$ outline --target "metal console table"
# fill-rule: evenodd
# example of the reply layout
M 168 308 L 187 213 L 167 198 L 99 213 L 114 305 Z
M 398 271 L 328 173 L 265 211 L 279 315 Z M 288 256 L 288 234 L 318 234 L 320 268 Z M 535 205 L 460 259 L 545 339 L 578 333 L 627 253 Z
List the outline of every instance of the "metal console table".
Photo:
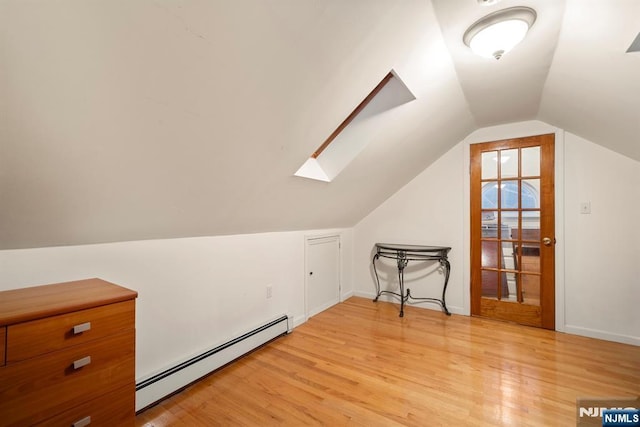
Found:
M 447 255 L 451 248 L 440 246 L 427 246 L 396 244 L 376 243 L 376 252 L 373 257 L 372 262 L 376 279 L 377 294 L 374 300 L 375 303 L 384 292 L 398 296 L 401 300 L 400 317 L 404 317 L 404 305 L 410 299 L 420 301 L 430 301 L 439 303 L 447 315 L 451 315 L 446 306 L 445 297 L 447 287 L 450 274 L 450 265 Z M 423 298 L 413 297 L 409 289 L 404 290 L 404 270 L 409 261 L 438 261 L 445 271 L 445 279 L 442 294 L 442 299 L 432 298 Z M 376 267 L 376 262 L 380 257 L 394 259 L 397 261 L 398 274 L 400 293 L 380 289 L 380 282 Z

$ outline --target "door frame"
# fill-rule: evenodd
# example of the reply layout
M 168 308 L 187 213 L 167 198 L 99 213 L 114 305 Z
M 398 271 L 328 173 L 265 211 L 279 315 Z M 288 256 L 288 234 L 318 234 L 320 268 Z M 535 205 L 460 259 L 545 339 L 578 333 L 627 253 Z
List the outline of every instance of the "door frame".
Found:
M 464 314 L 471 315 L 471 256 L 470 183 L 470 145 L 490 141 L 525 137 L 551 133 L 555 133 L 555 172 L 554 176 L 555 186 L 555 233 L 557 241 L 555 247 L 555 330 L 562 332 L 567 330 L 565 306 L 565 250 L 564 239 L 565 235 L 564 218 L 565 207 L 564 202 L 564 168 L 565 135 L 564 131 L 560 129 L 539 121 L 529 121 L 480 129 L 467 136 L 463 141 L 464 161 L 462 170 L 463 178 L 463 241 L 464 265 L 463 272 L 463 292 Z
M 323 234 L 321 235 L 305 235 L 304 262 L 304 320 L 305 322 L 311 317 L 309 313 L 309 299 L 308 295 L 309 279 L 309 248 L 312 242 L 323 241 L 338 241 L 338 301 L 343 303 L 342 284 L 343 271 L 342 258 L 342 247 L 341 234 Z
M 472 192 L 471 196 L 472 208 L 471 240 L 472 270 L 471 309 L 472 315 L 512 321 L 523 324 L 548 329 L 555 329 L 555 215 L 555 193 L 554 177 L 555 173 L 554 158 L 555 148 L 554 133 L 526 137 L 489 141 L 471 146 L 471 151 L 476 151 L 476 157 L 471 170 L 477 173 L 475 180 L 471 177 Z M 521 300 L 520 287 L 518 285 L 518 302 L 500 302 L 501 279 L 502 275 L 495 274 L 496 298 L 484 298 L 480 276 L 482 268 L 480 264 L 481 252 L 480 245 L 485 240 L 481 238 L 481 195 L 483 184 L 480 177 L 481 167 L 481 154 L 485 151 L 491 152 L 507 149 L 518 149 L 539 145 L 541 150 L 540 157 L 540 181 L 539 196 L 541 201 L 540 208 L 545 209 L 540 211 L 537 237 L 539 270 L 542 274 L 538 283 L 539 300 L 537 304 L 528 304 Z M 499 253 L 495 253 L 497 266 L 504 268 L 504 264 L 498 263 L 498 259 L 503 259 L 504 244 L 500 242 Z M 542 237 L 554 239 L 552 244 L 542 245 Z M 525 230 L 519 230 L 517 239 L 527 239 L 522 236 Z M 526 275 L 515 275 L 517 281 L 524 280 Z M 519 192 L 517 209 L 521 209 Z M 500 209 L 500 200 L 497 200 L 496 209 Z M 520 186 L 519 180 L 510 182 Z M 499 173 L 494 179 L 500 179 Z M 519 219 L 517 225 L 518 230 L 520 226 Z M 520 180 L 520 169 L 517 176 Z M 496 234 L 499 239 L 505 238 Z M 504 275 L 505 285 L 507 275 Z

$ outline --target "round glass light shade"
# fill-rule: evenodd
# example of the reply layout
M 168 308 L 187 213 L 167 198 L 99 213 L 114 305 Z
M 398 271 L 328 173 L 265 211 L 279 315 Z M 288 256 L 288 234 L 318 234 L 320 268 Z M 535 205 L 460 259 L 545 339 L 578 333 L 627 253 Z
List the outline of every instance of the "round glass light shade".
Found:
M 523 40 L 536 18 L 536 14 L 533 9 L 525 7 L 513 7 L 494 12 L 486 16 L 475 23 L 466 31 L 463 37 L 463 42 L 470 47 L 472 51 L 480 56 L 499 59 L 506 53 Z
M 528 24 L 524 21 L 518 19 L 514 19 L 496 23 L 478 32 L 471 40 L 469 45 L 473 52 L 481 56 L 490 58 L 494 56 L 497 60 L 505 53 L 509 51 L 515 46 L 523 40 L 529 28 Z

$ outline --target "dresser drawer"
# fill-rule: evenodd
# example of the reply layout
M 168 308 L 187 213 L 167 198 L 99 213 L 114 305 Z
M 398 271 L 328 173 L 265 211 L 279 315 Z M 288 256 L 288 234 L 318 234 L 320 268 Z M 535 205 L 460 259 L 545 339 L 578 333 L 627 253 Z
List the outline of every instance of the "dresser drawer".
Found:
M 96 340 L 37 357 L 7 365 L 0 372 L 0 426 L 31 425 L 49 418 L 53 415 L 68 410 L 89 400 L 97 398 L 109 392 L 126 387 L 135 388 L 135 330 L 129 330 L 100 340 Z
M 104 337 L 131 328 L 135 321 L 135 302 L 131 300 L 122 302 L 55 316 L 47 318 L 11 325 L 7 328 L 7 337 L 6 362 L 9 364 L 50 352 Z
M 50 427 L 89 426 L 130 427 L 134 425 L 135 419 L 135 396 L 134 394 L 135 386 L 131 385 L 107 394 L 103 396 L 80 405 L 42 422 L 36 425 Z

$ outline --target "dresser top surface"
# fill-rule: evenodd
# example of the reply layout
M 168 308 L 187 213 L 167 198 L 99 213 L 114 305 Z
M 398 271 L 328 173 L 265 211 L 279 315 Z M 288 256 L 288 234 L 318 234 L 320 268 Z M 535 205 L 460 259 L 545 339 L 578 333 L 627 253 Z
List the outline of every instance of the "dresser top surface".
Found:
M 13 324 L 100 306 L 133 299 L 137 297 L 137 292 L 97 278 L 89 279 L 3 291 L 0 291 L 0 326 Z

